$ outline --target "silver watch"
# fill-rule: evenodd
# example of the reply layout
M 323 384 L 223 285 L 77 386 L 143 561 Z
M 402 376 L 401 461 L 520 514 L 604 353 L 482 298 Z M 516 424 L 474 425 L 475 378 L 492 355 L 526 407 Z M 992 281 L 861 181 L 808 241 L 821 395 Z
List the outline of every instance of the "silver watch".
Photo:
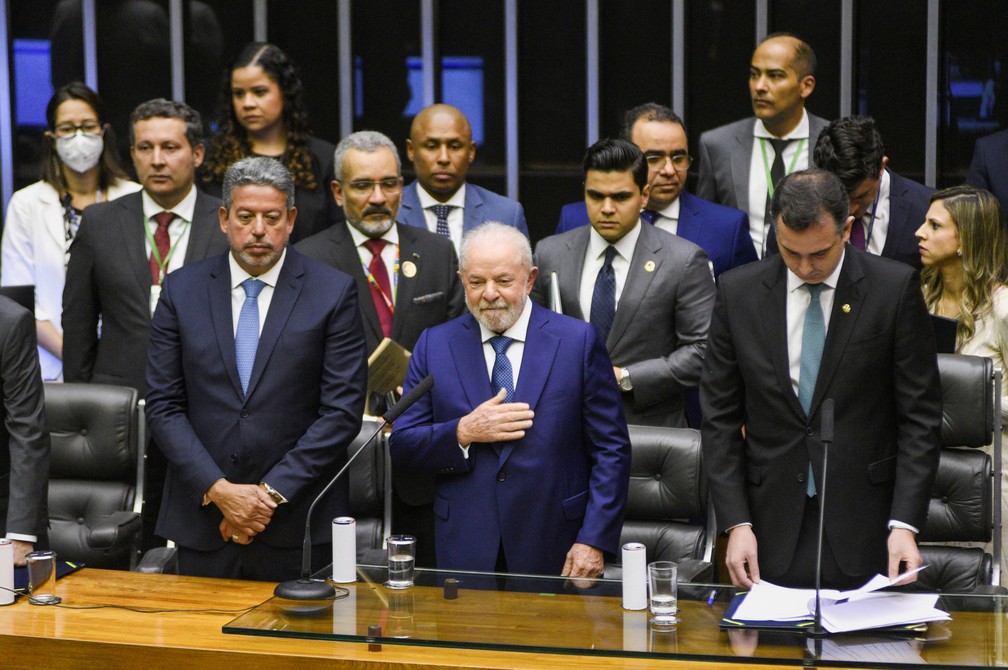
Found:
M 633 385 L 630 376 L 629 370 L 625 367 L 621 369 L 621 374 L 619 382 L 620 389 L 625 392 L 633 391 Z

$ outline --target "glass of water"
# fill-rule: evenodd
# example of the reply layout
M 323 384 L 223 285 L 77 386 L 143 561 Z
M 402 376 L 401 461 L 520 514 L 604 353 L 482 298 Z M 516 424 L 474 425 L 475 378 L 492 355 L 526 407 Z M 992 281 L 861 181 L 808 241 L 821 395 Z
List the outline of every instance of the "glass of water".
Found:
M 677 564 L 670 561 L 658 561 L 648 564 L 649 592 L 649 608 L 651 616 L 651 626 L 659 628 L 673 627 L 681 621 L 676 615 L 678 611 L 677 600 Z
M 414 585 L 414 569 L 416 542 L 415 537 L 407 535 L 390 535 L 387 541 L 388 561 L 388 580 L 384 586 L 393 589 L 405 589 Z

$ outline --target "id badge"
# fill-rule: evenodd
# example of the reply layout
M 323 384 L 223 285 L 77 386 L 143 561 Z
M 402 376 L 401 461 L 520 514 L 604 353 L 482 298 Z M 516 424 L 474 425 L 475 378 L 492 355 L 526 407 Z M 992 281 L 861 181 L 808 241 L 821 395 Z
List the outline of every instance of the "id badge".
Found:
M 150 290 L 150 311 L 152 318 L 155 311 L 161 292 L 161 285 L 151 285 Z

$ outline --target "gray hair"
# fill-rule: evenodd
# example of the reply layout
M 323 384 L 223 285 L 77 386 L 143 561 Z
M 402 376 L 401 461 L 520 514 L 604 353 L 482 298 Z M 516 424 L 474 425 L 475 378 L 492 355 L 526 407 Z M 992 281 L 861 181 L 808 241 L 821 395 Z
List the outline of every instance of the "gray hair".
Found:
M 462 238 L 459 255 L 459 265 L 460 271 L 465 272 L 468 262 L 468 256 L 471 248 L 488 242 L 488 238 L 512 243 L 515 252 L 516 258 L 526 270 L 530 270 L 534 267 L 532 252 L 529 240 L 523 233 L 516 228 L 498 221 L 486 221 L 468 232 Z
M 228 168 L 223 180 L 222 195 L 225 209 L 230 210 L 233 200 L 233 192 L 235 188 L 247 185 L 260 185 L 271 186 L 285 194 L 287 211 L 294 207 L 295 191 L 294 181 L 286 167 L 274 158 L 264 157 L 249 157 L 237 161 Z
M 388 148 L 395 158 L 398 173 L 401 173 L 401 161 L 396 146 L 389 137 L 378 131 L 364 130 L 352 133 L 341 140 L 334 151 L 334 170 L 337 180 L 342 179 L 344 158 L 347 151 L 352 148 L 365 153 L 373 153 L 384 147 Z
M 192 149 L 203 142 L 203 127 L 200 113 L 184 103 L 161 98 L 157 98 L 142 103 L 136 107 L 130 115 L 129 124 L 129 133 L 130 147 L 135 143 L 134 126 L 139 121 L 157 118 L 179 119 L 185 123 L 185 135 Z

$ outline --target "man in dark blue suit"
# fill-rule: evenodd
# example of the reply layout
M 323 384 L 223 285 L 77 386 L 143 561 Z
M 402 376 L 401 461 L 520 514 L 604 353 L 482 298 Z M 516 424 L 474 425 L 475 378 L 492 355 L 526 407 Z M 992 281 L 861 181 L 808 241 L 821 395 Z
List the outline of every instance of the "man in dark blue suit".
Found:
M 903 177 L 890 170 L 882 139 L 872 117 L 853 115 L 832 121 L 820 133 L 813 155 L 815 166 L 835 174 L 847 190 L 850 206 L 850 215 L 854 217 L 850 241 L 853 246 L 871 253 L 903 262 L 918 270 L 922 267 L 915 233 L 925 220 L 933 189 Z
M 993 193 L 1000 203 L 1003 217 L 1008 206 L 1008 130 L 1003 130 L 977 140 L 973 157 L 966 179 L 967 184 L 987 189 Z
M 309 505 L 347 459 L 346 448 L 359 431 L 365 396 L 366 350 L 353 280 L 344 273 L 307 258 L 286 245 L 296 217 L 293 182 L 286 168 L 271 158 L 251 158 L 234 163 L 225 176 L 219 222 L 230 243 L 231 253 L 205 260 L 171 274 L 164 283 L 153 321 L 148 363 L 147 419 L 153 436 L 170 463 L 156 532 L 178 544 L 179 570 L 182 574 L 277 581 L 294 577 L 300 569 L 302 535 Z M 330 529 L 325 520 L 348 512 L 348 486 L 345 478 L 320 502 L 313 534 L 315 570 L 330 557 Z
M 444 104 L 435 104 L 421 110 L 414 118 L 406 144 L 407 154 L 415 169 L 417 179 L 403 190 L 398 220 L 402 223 L 427 229 L 450 239 L 458 252 L 463 234 L 486 221 L 496 221 L 515 227 L 528 237 L 528 230 L 522 205 L 515 201 L 465 181 L 467 172 L 476 155 L 476 144 L 472 139 L 471 127 L 465 115 L 457 108 Z
M 630 446 L 619 392 L 606 350 L 591 324 L 545 310 L 527 299 L 537 275 L 528 241 L 512 227 L 490 222 L 467 234 L 461 248 L 460 272 L 470 313 L 424 332 L 413 351 L 405 384 L 407 391 L 428 375 L 434 375 L 435 387 L 396 421 L 391 439 L 393 466 L 436 473 L 435 512 L 437 568 L 593 577 L 603 575 L 605 554 L 616 554 L 619 544 L 629 480 Z
M 682 190 L 692 158 L 689 154 L 685 129 L 682 121 L 670 108 L 654 103 L 647 103 L 626 111 L 621 138 L 633 142 L 643 151 L 648 164 L 650 192 L 647 208 L 641 215 L 644 220 L 700 246 L 708 255 L 716 278 L 724 271 L 757 259 L 749 230 L 748 218 L 743 211 L 709 202 Z M 584 200 L 563 206 L 556 234 L 590 223 Z

